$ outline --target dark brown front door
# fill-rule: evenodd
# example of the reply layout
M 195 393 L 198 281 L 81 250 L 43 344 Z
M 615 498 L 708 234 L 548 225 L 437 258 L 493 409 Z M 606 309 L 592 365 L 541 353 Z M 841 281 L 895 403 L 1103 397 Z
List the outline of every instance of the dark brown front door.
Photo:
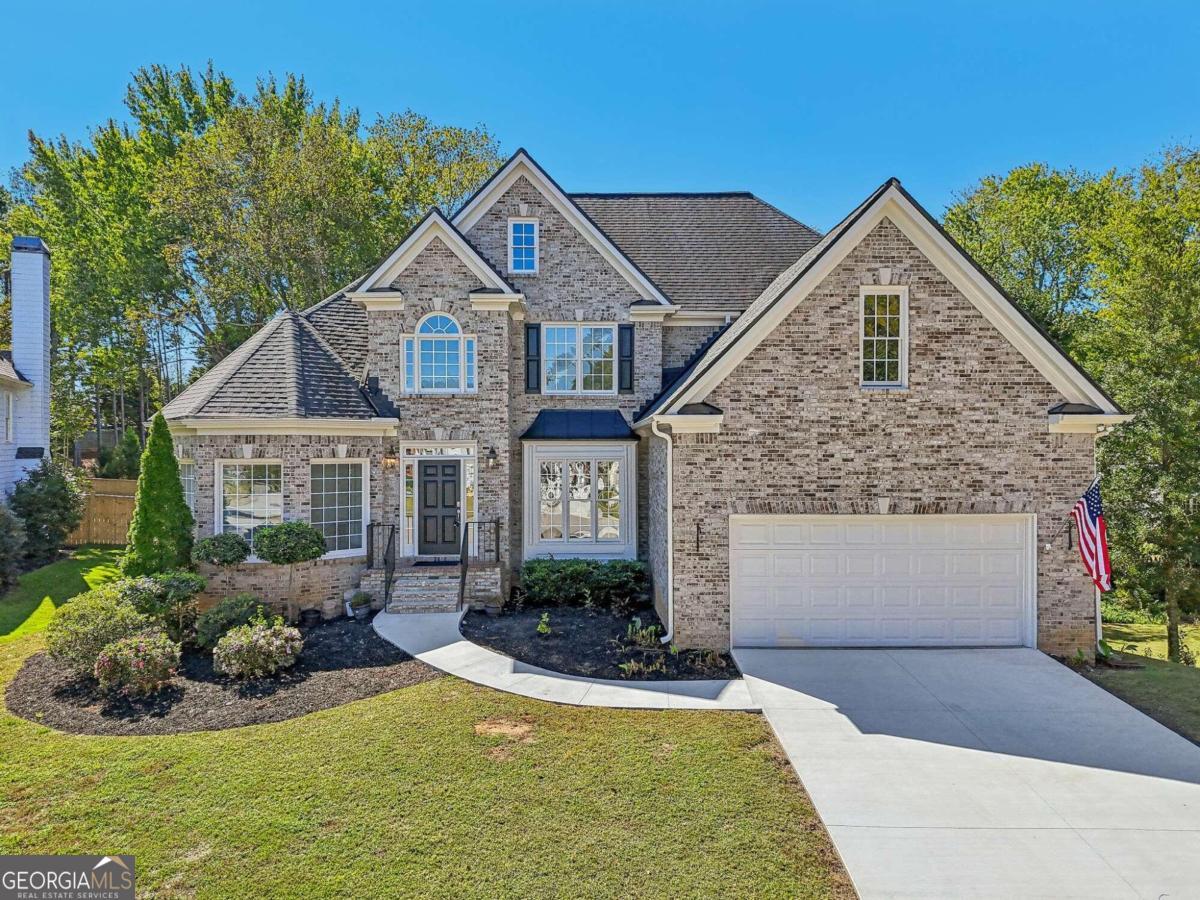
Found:
M 459 499 L 460 461 L 421 461 L 418 468 L 419 498 L 418 518 L 419 522 L 418 553 L 424 555 L 459 555 Z

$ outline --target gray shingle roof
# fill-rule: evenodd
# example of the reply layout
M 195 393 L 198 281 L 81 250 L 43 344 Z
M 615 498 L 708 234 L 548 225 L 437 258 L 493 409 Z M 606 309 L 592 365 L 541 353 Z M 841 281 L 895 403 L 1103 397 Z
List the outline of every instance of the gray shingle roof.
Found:
M 0 378 L 28 383 L 28 381 L 15 367 L 12 360 L 12 354 L 11 350 L 0 350 Z
M 581 193 L 569 195 L 612 241 L 649 276 L 672 301 L 686 308 L 723 311 L 742 311 L 757 298 L 773 279 L 819 241 L 821 234 L 746 191 L 721 193 L 605 194 Z
M 301 313 L 328 343 L 350 373 L 360 381 L 366 369 L 367 345 L 367 326 L 365 310 L 345 297 L 345 292 L 354 290 L 367 276 L 363 276 L 336 293 Z
M 289 310 L 278 315 L 165 407 L 163 411 L 167 419 L 196 418 L 286 417 L 372 419 L 377 413 L 335 350 L 304 316 Z

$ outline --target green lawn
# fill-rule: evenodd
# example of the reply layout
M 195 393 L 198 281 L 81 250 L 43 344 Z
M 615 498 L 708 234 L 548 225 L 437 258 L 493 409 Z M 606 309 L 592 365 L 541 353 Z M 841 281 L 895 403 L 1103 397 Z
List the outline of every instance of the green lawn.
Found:
M 173 897 L 474 896 L 480 897 L 853 896 L 829 839 L 761 717 L 742 713 L 647 712 L 565 707 L 521 698 L 445 678 L 286 722 L 211 733 L 149 738 L 71 737 L 0 712 L 0 853 L 134 853 L 138 869 L 139 896 Z M 64 572 L 18 598 L 0 601 L 11 638 L 0 645 L 0 684 L 6 684 L 25 657 L 43 645 L 38 631 L 49 610 L 28 598 L 41 591 L 61 601 L 60 584 L 100 577 L 100 557 L 83 555 L 71 576 Z
M 1163 660 L 1167 659 L 1166 625 L 1104 624 L 1103 633 L 1108 643 L 1117 651 L 1143 657 L 1148 649 L 1152 657 Z M 1182 625 L 1181 630 L 1184 643 L 1200 658 L 1200 626 L 1192 625 Z M 1130 644 L 1135 645 L 1131 651 L 1125 648 Z
M 55 608 L 65 600 L 118 575 L 117 564 L 123 548 L 92 546 L 78 549 L 71 557 L 28 573 L 22 576 L 17 587 L 0 599 L 0 641 L 40 631 L 44 628 Z
M 1085 673 L 1091 679 L 1157 720 L 1178 731 L 1196 742 L 1200 743 L 1200 668 L 1185 666 L 1163 660 L 1142 658 L 1145 668 L 1133 670 L 1098 667 Z M 1110 626 L 1105 626 L 1106 636 Z

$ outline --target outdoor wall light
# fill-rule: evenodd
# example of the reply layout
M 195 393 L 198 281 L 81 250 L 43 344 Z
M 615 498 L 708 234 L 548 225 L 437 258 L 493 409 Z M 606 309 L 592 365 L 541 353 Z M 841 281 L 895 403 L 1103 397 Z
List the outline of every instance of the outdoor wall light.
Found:
M 493 445 L 488 451 L 485 458 L 487 469 L 494 469 L 498 462 L 498 454 L 496 449 Z

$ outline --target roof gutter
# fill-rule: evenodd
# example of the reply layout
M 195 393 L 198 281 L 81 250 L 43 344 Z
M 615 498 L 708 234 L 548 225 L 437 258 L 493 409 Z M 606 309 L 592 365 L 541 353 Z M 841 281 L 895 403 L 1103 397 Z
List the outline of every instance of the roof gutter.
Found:
M 667 455 L 666 476 L 666 533 L 667 555 L 666 603 L 667 607 L 667 629 L 660 642 L 670 644 L 673 640 L 673 468 L 673 444 L 671 435 L 660 430 L 659 417 L 655 416 L 650 419 L 650 431 L 665 442 Z

